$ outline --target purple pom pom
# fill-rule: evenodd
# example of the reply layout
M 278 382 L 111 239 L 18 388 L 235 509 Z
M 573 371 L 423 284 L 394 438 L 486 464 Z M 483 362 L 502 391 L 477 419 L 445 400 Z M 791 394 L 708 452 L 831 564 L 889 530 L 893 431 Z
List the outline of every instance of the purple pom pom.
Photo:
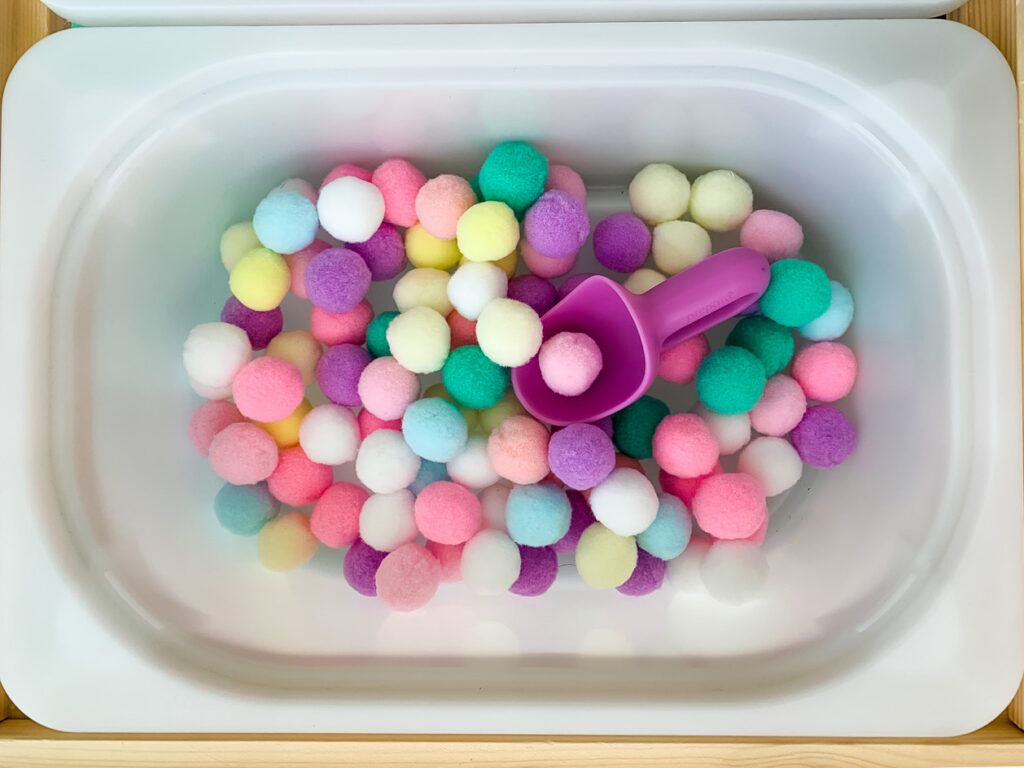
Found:
M 318 307 L 332 313 L 346 312 L 356 306 L 363 298 L 369 286 L 371 279 L 370 269 L 359 254 L 351 250 L 343 248 L 330 248 L 319 253 L 309 262 L 304 275 L 304 284 L 309 300 Z
M 338 405 L 357 406 L 362 404 L 358 391 L 359 378 L 371 359 L 369 352 L 363 347 L 352 344 L 341 344 L 327 348 L 316 366 L 316 379 L 326 397 Z
M 553 584 L 557 576 L 558 560 L 555 550 L 551 547 L 532 547 L 519 545 L 521 561 L 519 577 L 510 587 L 508 591 L 521 596 L 538 596 L 544 594 Z
M 553 434 L 550 439 L 548 449 L 548 458 L 550 467 L 555 476 L 569 487 L 578 490 L 583 490 L 592 488 L 604 480 L 615 467 L 615 450 L 611 439 L 600 427 L 590 424 L 577 423 L 569 425 Z
M 343 573 L 346 580 L 353 589 L 364 596 L 374 597 L 377 593 L 375 578 L 377 570 L 387 553 L 378 551 L 364 543 L 361 539 L 357 539 L 350 547 L 346 553 L 343 564 Z
M 567 278 L 558 289 L 558 299 L 562 300 L 585 280 L 590 277 L 594 276 L 594 273 L 577 273 Z
M 654 592 L 662 585 L 667 568 L 667 563 L 642 549 L 638 549 L 638 555 L 637 564 L 632 574 L 628 580 L 617 588 L 620 593 L 631 596 L 643 596 Z
M 245 331 L 254 350 L 263 350 L 273 338 L 279 334 L 283 327 L 283 314 L 280 306 L 268 311 L 256 311 L 245 306 L 233 296 L 228 298 L 221 312 L 221 321 L 238 327 Z
M 583 533 L 596 520 L 590 507 L 583 495 L 577 491 L 569 490 L 565 493 L 569 499 L 571 507 L 571 519 L 569 529 L 565 536 L 550 547 L 556 552 L 574 552 Z
M 608 216 L 597 225 L 594 231 L 594 252 L 599 263 L 611 270 L 624 273 L 633 272 L 642 266 L 650 250 L 652 239 L 651 232 L 643 221 L 632 214 L 619 212 Z
M 391 224 L 384 222 L 369 239 L 361 243 L 350 243 L 348 248 L 361 256 L 368 267 L 373 281 L 389 280 L 395 277 L 404 269 L 406 262 L 406 254 L 402 234 Z
M 607 434 L 609 438 L 613 438 L 613 424 L 611 416 L 606 416 L 596 421 L 590 423 L 597 427 Z
M 507 297 L 526 304 L 532 308 L 537 314 L 541 316 L 554 306 L 557 300 L 558 291 L 549 280 L 532 274 L 524 274 L 512 278 L 508 284 Z
M 569 258 L 577 253 L 589 234 L 589 219 L 584 202 L 569 194 L 558 190 L 551 190 L 543 194 L 527 211 L 524 222 L 525 235 L 527 240 L 539 254 L 554 259 Z
M 857 433 L 855 427 L 839 409 L 831 405 L 817 405 L 807 409 L 802 419 L 791 433 L 791 440 L 801 459 L 808 465 L 819 468 L 831 468 L 839 465 L 853 452 L 857 444 Z

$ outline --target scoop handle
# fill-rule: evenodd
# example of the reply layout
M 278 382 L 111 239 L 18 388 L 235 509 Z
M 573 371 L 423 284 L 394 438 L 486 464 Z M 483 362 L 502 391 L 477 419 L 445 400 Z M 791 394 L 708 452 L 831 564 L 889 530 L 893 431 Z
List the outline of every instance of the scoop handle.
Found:
M 648 329 L 664 348 L 670 348 L 741 312 L 758 300 L 768 286 L 771 272 L 766 257 L 758 251 L 741 246 L 722 251 L 671 277 L 638 297 L 634 305 Z

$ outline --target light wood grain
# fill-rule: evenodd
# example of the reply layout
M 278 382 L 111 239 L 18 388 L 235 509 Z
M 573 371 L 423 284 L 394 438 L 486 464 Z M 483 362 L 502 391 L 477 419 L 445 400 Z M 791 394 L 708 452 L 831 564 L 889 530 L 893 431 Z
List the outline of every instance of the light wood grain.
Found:
M 384 768 L 391 766 L 525 768 L 529 766 L 611 768 L 679 768 L 727 765 L 736 768 L 773 768 L 777 766 L 827 766 L 831 768 L 923 768 L 927 766 L 993 766 L 1024 765 L 1024 737 L 1009 719 L 1024 725 L 1024 692 L 1019 692 L 1008 713 L 980 731 L 955 739 L 850 740 L 834 739 L 495 737 L 446 736 L 438 737 L 378 736 L 329 737 L 284 735 L 82 735 L 58 733 L 25 719 L 0 691 L 0 768 L 35 768 L 64 765 L 80 768 L 130 766 L 134 768 L 265 766 L 350 766 Z M 68 25 L 35 0 L 0 0 L 0 89 L 19 56 L 41 38 Z M 1001 49 L 1016 73 L 1024 73 L 1017 59 L 1024 54 L 1021 15 L 1013 0 L 971 0 L 950 17 L 980 30 Z M 1007 610 L 1022 610 L 1022 606 L 1007 606 Z

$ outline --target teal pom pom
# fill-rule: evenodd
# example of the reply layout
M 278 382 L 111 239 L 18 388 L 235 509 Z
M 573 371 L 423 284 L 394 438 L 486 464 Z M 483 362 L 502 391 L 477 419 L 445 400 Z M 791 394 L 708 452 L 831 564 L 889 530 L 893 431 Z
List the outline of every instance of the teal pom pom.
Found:
M 367 329 L 366 342 L 367 349 L 374 358 L 390 356 L 390 347 L 386 336 L 388 328 L 392 320 L 400 314 L 396 311 L 386 311 L 373 318 Z
M 733 346 L 725 346 L 709 354 L 698 369 L 696 379 L 698 397 L 705 406 L 711 410 L 727 415 L 747 412 L 757 404 L 763 392 L 766 380 L 765 367 L 757 356 L 745 349 Z
M 245 485 L 239 486 L 228 484 L 223 486 L 214 499 L 214 511 L 221 526 L 231 533 L 246 536 L 258 534 L 266 522 L 275 516 L 280 509 L 280 502 L 271 495 L 265 481 L 254 485 Z
M 612 415 L 613 441 L 620 452 L 638 459 L 647 459 L 653 456 L 652 442 L 654 433 L 658 425 L 670 412 L 668 405 L 652 396 L 644 395 L 636 401 L 620 411 Z
M 822 315 L 828 308 L 832 293 L 829 280 L 823 269 L 812 262 L 795 259 L 784 259 L 771 264 L 771 277 L 768 287 L 759 300 L 760 313 L 785 327 L 802 327 Z
M 442 376 L 444 387 L 460 406 L 473 409 L 485 409 L 497 404 L 503 396 L 508 386 L 510 378 L 509 370 L 493 362 L 484 354 L 479 346 L 467 345 L 453 349 L 442 367 Z
M 726 341 L 727 345 L 742 347 L 757 356 L 764 366 L 766 375 L 770 376 L 785 368 L 791 360 L 794 350 L 794 339 L 791 330 L 763 316 L 751 316 L 740 320 L 729 335 Z
M 478 177 L 483 199 L 488 201 L 497 200 L 505 203 L 520 217 L 543 193 L 548 171 L 548 160 L 530 144 L 517 141 L 510 141 L 497 145 L 484 161 Z
M 683 504 L 678 498 L 669 494 L 661 494 L 659 501 L 659 508 L 654 522 L 636 537 L 638 546 L 660 560 L 670 560 L 680 555 L 688 546 L 692 532 L 692 521 Z
M 450 479 L 446 464 L 434 462 L 426 460 L 422 460 L 417 475 L 412 484 L 407 489 L 417 495 L 426 487 L 434 482 L 447 481 Z

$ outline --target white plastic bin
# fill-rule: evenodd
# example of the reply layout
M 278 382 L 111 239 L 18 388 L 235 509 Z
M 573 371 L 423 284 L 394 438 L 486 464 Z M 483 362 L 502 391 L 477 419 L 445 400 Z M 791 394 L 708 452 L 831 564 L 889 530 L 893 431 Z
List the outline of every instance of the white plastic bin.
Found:
M 821 22 L 72 30 L 42 42 L 17 67 L 4 101 L 0 234 L 0 321 L 8 334 L 0 400 L 9 404 L 0 473 L 0 677 L 17 706 L 44 725 L 73 730 L 290 731 L 946 735 L 982 726 L 1008 702 L 1024 668 L 1021 529 L 1020 320 L 1014 87 L 1003 59 L 983 38 L 952 22 Z M 428 171 L 473 171 L 491 144 L 524 137 L 585 175 L 597 213 L 624 208 L 623 186 L 642 163 L 665 159 L 691 172 L 730 166 L 752 181 L 759 205 L 788 210 L 806 225 L 806 254 L 851 288 L 859 306 L 852 339 L 862 370 L 849 410 L 862 434 L 858 453 L 839 470 L 812 472 L 774 509 L 766 551 L 771 573 L 762 599 L 738 609 L 665 590 L 644 600 L 590 590 L 566 574 L 545 598 L 474 598 L 460 585 L 446 585 L 428 608 L 411 615 L 394 614 L 346 587 L 338 553 L 323 552 L 301 571 L 279 576 L 260 569 L 250 540 L 221 536 L 209 522 L 218 480 L 188 444 L 184 427 L 196 403 L 180 365 L 181 342 L 192 324 L 216 317 L 227 290 L 215 243 L 226 224 L 246 218 L 265 190 L 296 173 L 317 181 L 334 163 L 408 156 Z

